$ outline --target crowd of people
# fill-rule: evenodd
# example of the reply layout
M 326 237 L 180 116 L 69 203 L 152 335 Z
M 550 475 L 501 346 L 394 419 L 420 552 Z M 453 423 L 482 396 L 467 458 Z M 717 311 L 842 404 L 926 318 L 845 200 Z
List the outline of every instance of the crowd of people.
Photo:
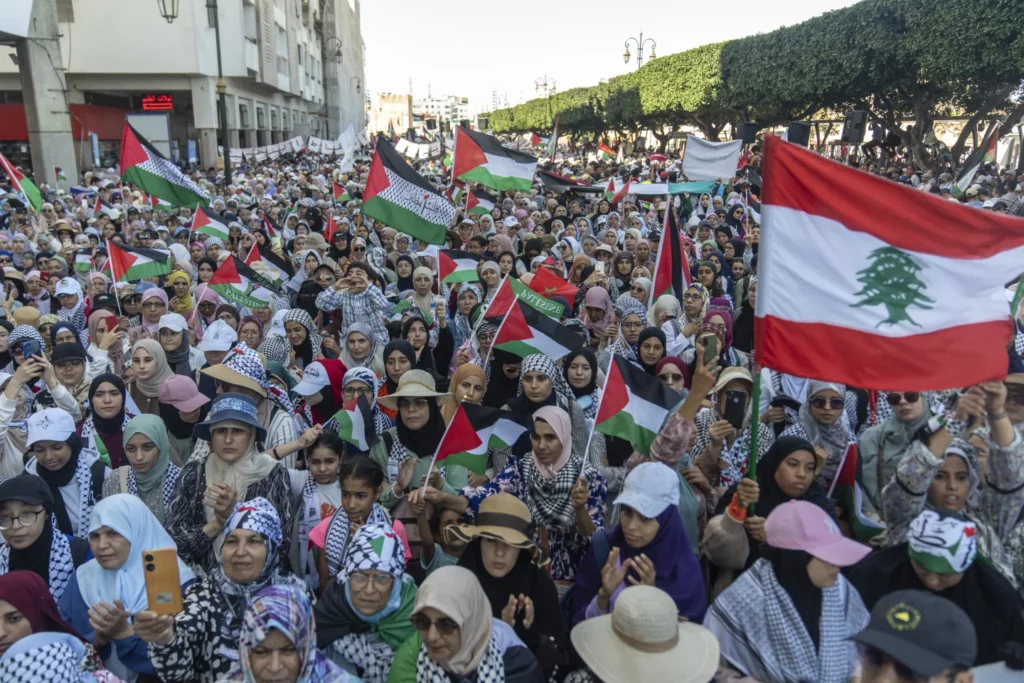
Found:
M 698 196 L 628 196 L 613 205 L 601 190 L 610 178 L 660 182 L 684 180 L 678 162 L 634 158 L 624 164 L 565 157 L 549 169 L 567 183 L 499 193 L 489 214 L 458 210 L 443 247 L 479 256 L 475 279 L 439 283 L 437 252 L 396 225 L 384 225 L 361 212 L 371 150 L 346 171 L 330 159 L 301 154 L 221 171 L 191 172 L 230 232 L 226 239 L 192 229 L 195 207 L 168 207 L 110 173 L 86 173 L 80 195 L 42 186 L 45 202 L 37 213 L 12 192 L 0 195 L 0 266 L 4 270 L 0 347 L 0 681 L 185 681 L 431 683 L 686 681 L 860 683 L 927 681 L 971 682 L 971 667 L 1018 660 L 1024 644 L 1024 326 L 1018 312 L 1004 380 L 941 392 L 878 392 L 756 366 L 754 327 L 760 229 L 757 176 L 740 173 Z M 529 287 L 542 269 L 564 281 L 553 316 L 585 342 L 560 359 L 492 347 L 498 329 L 484 314 L 506 278 Z M 605 381 L 618 356 L 681 396 L 647 450 L 593 429 Z M 463 403 L 510 411 L 531 428 L 510 447 L 489 449 L 484 473 L 432 461 L 440 441 Z M 225 299 L 209 280 L 234 255 L 277 286 L 252 309 Z M 679 296 L 654 291 L 655 267 L 667 226 L 678 226 L 692 271 Z M 1016 210 L 1024 174 L 982 173 L 960 200 L 993 211 Z M 116 246 L 166 250 L 172 271 L 135 281 L 114 281 L 109 252 Z M 948 178 L 880 165 L 866 169 L 921 190 L 952 194 Z M 834 486 L 850 443 L 859 445 L 859 510 Z M 152 591 L 153 549 L 175 550 L 160 572 L 178 586 Z M 434 160 L 415 166 L 440 191 L 450 191 L 450 173 Z M 367 439 L 353 438 L 349 409 L 368 406 Z M 756 372 L 762 388 L 757 412 L 751 409 Z M 756 434 L 756 477 L 747 467 Z M 181 610 L 166 609 L 179 586 Z

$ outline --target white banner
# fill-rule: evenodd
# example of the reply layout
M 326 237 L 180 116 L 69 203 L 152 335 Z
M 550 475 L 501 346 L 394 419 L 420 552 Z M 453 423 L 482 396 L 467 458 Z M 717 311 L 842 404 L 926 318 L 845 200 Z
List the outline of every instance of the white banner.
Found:
M 354 150 L 357 146 L 356 137 L 353 124 L 349 124 L 349 125 L 339 138 L 340 148 L 343 152 L 347 153 Z
M 244 159 L 243 154 L 243 150 L 238 148 L 231 148 L 229 152 L 229 157 L 232 164 L 236 165 L 242 163 Z
M 440 141 L 436 141 L 429 144 L 429 156 L 432 157 L 440 156 L 441 150 L 441 146 Z
M 269 158 L 273 160 L 279 158 L 280 154 L 279 147 L 277 143 L 267 146 L 267 153 Z
M 370 143 L 370 137 L 366 130 L 363 130 L 358 133 L 357 140 L 360 146 L 364 146 Z
M 266 147 L 257 147 L 255 151 L 254 157 L 256 162 L 261 162 L 267 160 L 267 154 Z
M 405 155 L 407 151 L 411 145 L 409 141 L 405 138 L 399 138 L 395 145 L 396 151 L 401 154 Z
M 321 153 L 321 146 L 323 141 L 319 138 L 310 136 L 307 143 L 307 151 L 313 154 L 317 154 Z
M 287 142 L 290 144 L 292 153 L 298 153 L 305 147 L 304 142 L 301 136 L 296 136 L 291 139 Z
M 727 180 L 735 175 L 743 144 L 742 140 L 736 140 L 728 142 L 710 142 L 691 134 L 687 137 L 682 164 L 683 171 L 690 181 L 720 180 Z

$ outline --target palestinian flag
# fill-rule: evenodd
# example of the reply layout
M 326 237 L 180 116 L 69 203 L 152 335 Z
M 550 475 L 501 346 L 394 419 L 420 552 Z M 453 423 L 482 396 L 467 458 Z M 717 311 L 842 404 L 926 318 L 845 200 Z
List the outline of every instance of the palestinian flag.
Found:
M 434 462 L 440 466 L 461 466 L 477 474 L 485 474 L 489 449 L 510 448 L 529 428 L 529 419 L 521 413 L 462 402 L 447 428 L 438 448 Z
M 130 182 L 146 193 L 167 201 L 176 206 L 209 205 L 210 197 L 208 192 L 196 184 L 178 169 L 176 165 L 167 159 L 129 124 L 126 121 L 122 136 L 120 163 L 121 178 Z
M 515 301 L 519 301 L 558 321 L 564 311 L 563 305 L 543 297 L 532 290 L 515 278 L 511 278 L 506 275 L 503 279 L 490 303 L 486 308 L 484 315 L 485 319 L 495 324 L 499 324 Z
M 540 267 L 532 279 L 529 285 L 530 289 L 544 297 L 549 299 L 556 296 L 561 297 L 567 301 L 571 306 L 575 300 L 577 293 L 577 288 L 573 285 L 544 267 Z
M 484 259 L 467 251 L 441 249 L 439 253 L 438 269 L 440 282 L 447 283 L 473 282 L 480 281 L 476 266 Z
M 614 178 L 610 178 L 605 193 L 605 199 L 612 204 L 617 204 L 625 199 L 629 192 L 631 178 L 617 188 Z
M 372 408 L 366 398 L 360 395 L 333 416 L 333 420 L 337 422 L 337 431 L 339 438 L 354 446 L 361 452 L 367 452 L 377 440 L 376 431 Z
M 285 279 L 291 276 L 291 268 L 286 264 L 285 260 L 274 254 L 272 250 L 267 247 L 260 247 L 259 243 L 255 241 L 245 259 L 245 264 L 251 267 L 253 264 L 258 262 L 263 264 L 268 270 L 275 270 L 281 274 L 273 284 L 275 288 L 280 286 L 281 282 Z
M 57 182 L 63 181 L 67 181 L 68 179 L 64 172 L 62 168 L 58 166 L 54 166 L 54 170 L 55 178 Z
M 978 172 L 984 164 L 996 162 L 1000 126 L 997 122 L 988 132 L 979 147 L 975 149 L 963 163 L 961 173 L 957 178 L 952 189 L 954 196 L 959 197 L 969 188 Z
M 497 200 L 495 197 L 481 190 L 473 190 L 469 195 L 467 205 L 467 212 L 471 214 L 480 215 L 490 214 L 494 207 Z
M 76 251 L 74 266 L 74 270 L 78 273 L 87 273 L 91 271 L 93 266 L 93 260 L 89 250 L 83 250 L 85 249 Z
M 208 208 L 204 209 L 200 204 L 196 209 L 194 214 L 191 228 L 193 232 L 219 238 L 227 243 L 230 237 L 227 222 L 224 216 Z
M 530 191 L 538 161 L 536 157 L 503 147 L 498 139 L 483 133 L 471 131 L 466 126 L 459 126 L 457 133 L 453 177 L 480 183 L 484 186 L 498 191 L 513 190 Z
M 611 202 L 616 195 L 616 186 L 614 177 L 608 179 L 609 180 L 604 194 L 607 201 Z
M 101 201 L 101 200 L 98 194 L 92 210 L 92 217 L 96 217 L 100 215 L 108 215 L 112 207 Z
M 598 151 L 599 155 L 602 160 L 606 160 L 616 156 L 616 152 L 603 142 L 599 144 Z
M 595 430 L 604 434 L 621 438 L 631 443 L 637 451 L 646 454 L 669 414 L 682 403 L 682 396 L 660 381 L 651 381 L 651 376 L 621 356 L 616 354 L 613 358 L 595 419 Z
M 105 463 L 108 467 L 112 467 L 109 451 L 103 441 L 99 434 L 94 431 L 93 436 L 94 445 L 96 450 L 99 455 L 99 459 Z
M 583 336 L 564 326 L 554 319 L 517 300 L 509 309 L 494 338 L 493 346 L 522 357 L 540 352 L 556 362 L 574 349 L 583 345 L 585 341 Z
M 0 168 L 5 173 L 8 178 L 10 183 L 15 191 L 23 195 L 28 203 L 34 211 L 38 213 L 43 203 L 42 195 L 32 181 L 27 178 L 0 152 Z
M 271 240 L 279 236 L 281 229 L 269 216 L 265 215 L 263 217 L 263 228 Z
M 352 198 L 345 187 L 335 182 L 333 185 L 334 202 L 344 202 L 351 201 Z
M 669 206 L 666 210 L 666 217 L 661 245 L 657 253 L 653 284 L 651 289 L 649 305 L 653 305 L 657 298 L 666 294 L 672 294 L 682 305 L 684 292 L 691 282 L 691 276 L 686 251 L 686 246 L 681 238 L 673 212 Z
M 856 540 L 865 544 L 885 530 L 885 526 L 879 522 L 867 516 L 863 511 L 863 492 L 856 478 L 859 456 L 858 446 L 856 442 L 850 442 L 847 447 L 835 478 L 829 488 L 828 495 L 839 503 L 845 512 Z
M 535 133 L 531 133 L 530 143 L 532 147 L 546 147 L 551 137 L 541 137 Z
M 361 208 L 363 214 L 430 244 L 444 244 L 448 228 L 455 219 L 456 210 L 434 186 L 410 167 L 389 141 L 379 140 L 369 173 Z
M 429 311 L 425 311 L 421 309 L 417 309 L 415 305 L 408 299 L 404 299 L 394 306 L 389 315 L 389 320 L 400 320 L 407 311 L 412 311 L 422 316 L 428 327 L 432 327 L 434 323 L 433 317 L 430 315 Z
M 172 258 L 170 252 L 165 250 L 123 246 L 108 240 L 107 247 L 112 279 L 116 282 L 129 282 L 140 281 L 149 277 L 169 274 L 172 270 Z
M 157 197 L 153 195 L 148 196 L 148 200 L 152 207 L 155 209 L 160 206 L 165 206 L 169 207 L 172 205 L 170 203 Z
M 258 281 L 264 279 L 237 257 L 232 256 L 224 261 L 214 274 L 207 285 L 225 299 L 233 303 L 250 308 L 269 308 L 269 303 L 262 297 L 254 295 L 254 291 L 259 287 Z
M 1014 323 L 1008 316 L 1004 284 L 1018 278 L 1024 258 L 1024 222 L 1015 217 L 980 211 L 829 161 L 808 150 L 770 136 L 765 139 L 764 189 L 755 328 L 755 357 L 766 367 L 784 373 L 883 391 L 896 391 L 909 385 L 923 392 L 1005 378 L 1008 364 L 1006 346 L 1013 339 Z M 794 283 L 828 282 L 828 287 L 797 287 L 801 294 L 794 296 Z

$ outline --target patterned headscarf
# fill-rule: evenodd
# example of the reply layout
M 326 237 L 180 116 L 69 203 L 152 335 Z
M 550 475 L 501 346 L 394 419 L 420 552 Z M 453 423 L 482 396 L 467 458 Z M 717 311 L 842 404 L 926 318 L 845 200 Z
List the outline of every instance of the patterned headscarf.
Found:
M 8 349 L 16 349 L 23 341 L 32 340 L 39 342 L 41 348 L 45 348 L 43 338 L 36 329 L 28 325 L 17 325 L 10 333 L 8 337 Z M 13 359 L 12 353 L 12 361 L 11 370 L 4 370 L 13 373 L 13 369 L 17 367 Z
M 574 397 L 570 387 L 563 376 L 558 370 L 553 360 L 544 354 L 532 354 L 525 357 L 522 362 L 517 395 L 523 395 L 523 378 L 527 372 L 538 372 L 550 378 L 553 391 L 568 402 Z
M 927 571 L 943 574 L 960 574 L 965 573 L 976 557 L 977 549 L 976 524 L 952 515 L 945 515 L 933 510 L 923 510 L 911 523 L 908 536 L 910 558 Z
M 14 643 L 4 654 L 0 662 L 0 680 L 15 683 L 65 683 L 89 680 L 99 680 L 83 673 L 81 665 L 86 654 L 84 645 L 75 635 L 64 633 L 41 632 L 32 634 Z
M 261 343 L 258 348 L 258 352 L 262 354 L 269 362 L 287 363 L 289 354 L 288 343 L 284 338 L 276 336 L 267 336 Z
M 686 287 L 687 291 L 691 289 L 697 292 L 702 298 L 702 304 L 701 309 L 698 315 L 692 318 L 687 316 L 684 308 L 684 315 L 687 321 L 692 322 L 700 320 L 703 320 L 708 308 L 710 300 L 710 294 L 705 286 L 698 282 L 694 281 Z
M 229 673 L 228 680 L 241 683 L 254 683 L 256 679 L 252 671 L 249 654 L 274 630 L 278 630 L 292 642 L 300 658 L 301 666 L 297 680 L 312 683 L 328 683 L 348 680 L 347 675 L 316 648 L 316 628 L 312 606 L 304 591 L 294 586 L 268 586 L 260 591 L 245 610 L 239 642 L 239 656 Z
M 327 562 L 329 575 L 333 577 L 343 570 L 343 562 L 347 556 L 348 545 L 355 537 L 350 537 L 351 531 L 351 523 L 346 511 L 341 506 L 335 513 L 331 519 L 325 537 L 324 550 Z M 385 525 L 390 526 L 390 521 L 386 513 L 379 503 L 374 503 L 364 526 Z
M 303 326 L 307 332 L 307 340 L 312 351 L 312 358 L 310 362 L 315 361 L 317 353 L 319 353 L 322 342 L 322 337 L 319 333 L 310 315 L 304 310 L 300 308 L 295 308 L 288 311 L 284 316 L 283 323 L 291 322 L 295 322 Z
M 368 523 L 359 528 L 348 544 L 338 579 L 344 582 L 354 571 L 365 570 L 379 570 L 390 574 L 398 580 L 405 574 L 406 557 L 402 543 L 389 523 Z

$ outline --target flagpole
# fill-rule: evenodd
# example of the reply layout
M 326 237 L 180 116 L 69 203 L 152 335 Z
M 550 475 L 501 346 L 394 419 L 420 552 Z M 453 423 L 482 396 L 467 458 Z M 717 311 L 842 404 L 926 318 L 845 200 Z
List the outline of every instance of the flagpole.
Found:
M 654 284 L 657 280 L 657 275 L 660 271 L 661 260 L 666 248 L 659 248 L 656 259 L 655 270 L 652 276 L 652 285 L 649 294 L 649 300 L 648 307 L 653 306 L 655 299 L 655 289 Z M 665 241 L 669 227 L 668 214 L 666 210 L 663 225 L 663 229 L 662 240 Z M 666 194 L 666 203 L 668 200 L 671 194 Z
M 759 424 L 760 412 L 761 376 L 761 367 L 755 363 L 754 370 L 750 428 L 751 429 L 750 450 L 748 458 L 748 463 L 747 476 L 756 481 L 757 477 Z
M 519 304 L 518 298 L 514 297 L 512 305 L 503 317 L 493 337 L 492 342 L 488 350 L 488 353 L 483 366 L 486 370 L 487 365 L 494 349 L 494 343 L 497 339 L 502 329 L 512 310 L 512 307 Z M 479 321 L 483 319 L 483 315 Z
M 425 496 L 425 491 L 429 483 L 429 478 L 434 466 L 436 463 L 440 447 L 444 442 L 444 440 L 452 424 L 456 422 L 455 416 L 456 418 L 459 411 L 463 411 L 463 409 L 460 401 L 456 414 L 446 426 L 445 430 L 432 458 L 431 462 L 424 480 L 421 496 Z
M 471 331 L 471 339 L 475 337 L 476 332 L 482 323 L 485 317 L 486 309 L 478 319 Z M 506 274 L 501 281 L 496 289 L 496 293 L 500 291 L 505 282 L 509 276 Z
M 108 256 L 108 262 L 110 263 L 112 280 L 113 280 L 115 284 L 119 281 L 114 271 L 114 267 L 112 259 L 112 253 L 110 241 L 106 241 Z M 114 294 L 120 316 L 120 317 L 124 317 L 120 302 L 120 298 L 115 287 L 114 290 Z

